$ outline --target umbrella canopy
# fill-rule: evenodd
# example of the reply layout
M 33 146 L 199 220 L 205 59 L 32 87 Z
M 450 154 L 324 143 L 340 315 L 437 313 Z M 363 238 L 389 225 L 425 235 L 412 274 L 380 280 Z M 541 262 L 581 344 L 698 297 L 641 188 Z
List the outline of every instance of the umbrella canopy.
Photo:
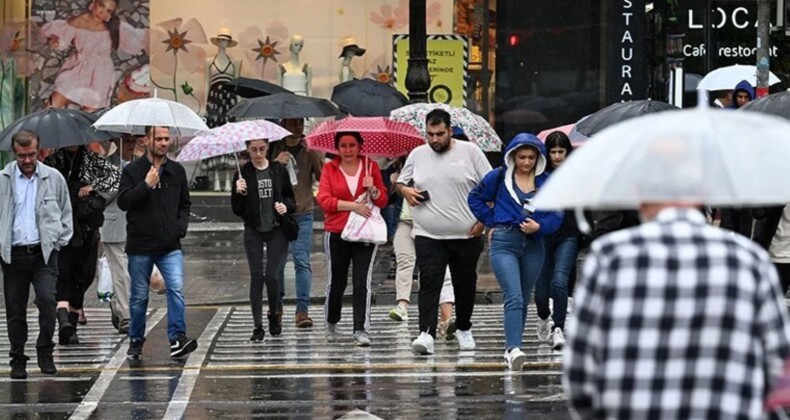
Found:
M 759 98 L 749 102 L 738 109 L 738 111 L 749 111 L 775 115 L 790 119 L 790 91 L 783 91 Z
M 271 95 L 278 93 L 294 93 L 278 85 L 258 79 L 254 79 L 243 77 L 239 77 L 223 85 L 224 89 L 245 98 L 253 98 Z
M 40 148 L 59 148 L 76 145 L 80 145 L 117 138 L 117 134 L 93 129 L 92 124 L 97 120 L 94 115 L 82 111 L 70 109 L 47 108 L 30 114 L 15 121 L 0 132 L 0 150 L 8 151 L 12 150 L 12 136 L 21 130 L 27 130 L 35 132 L 38 136 L 40 141 Z
M 560 131 L 566 134 L 569 138 L 573 145 L 577 145 L 584 142 L 588 140 L 589 138 L 580 133 L 576 129 L 576 124 L 568 124 L 565 125 L 541 131 L 537 136 L 539 138 L 545 143 L 546 139 L 548 135 L 555 131 Z
M 342 111 L 354 116 L 364 117 L 379 116 L 389 116 L 390 112 L 407 104 L 408 100 L 404 95 L 388 84 L 383 83 L 370 79 L 361 79 L 348 81 L 335 86 L 331 98 L 332 101 L 339 106 Z
M 714 70 L 704 76 L 697 86 L 698 90 L 732 90 L 741 81 L 746 80 L 750 82 L 752 86 L 756 86 L 756 66 L 752 65 L 742 65 L 736 64 L 730 66 L 722 67 Z M 773 73 L 769 71 L 769 85 L 774 85 L 782 81 Z
M 425 135 L 425 118 L 428 113 L 435 109 L 441 109 L 447 111 L 450 115 L 452 126 L 456 126 L 461 128 L 470 141 L 476 144 L 484 151 L 501 151 L 502 145 L 502 141 L 487 121 L 483 118 L 467 109 L 454 107 L 445 104 L 429 103 L 418 103 L 404 106 L 392 111 L 390 115 L 391 120 L 406 122 L 418 129 L 423 136 Z
M 342 120 L 332 121 L 327 121 L 318 126 L 311 134 L 306 137 L 307 143 L 310 149 L 333 153 L 337 152 L 334 143 L 334 137 L 337 132 L 359 132 L 364 140 L 361 152 L 364 156 L 395 158 L 405 155 L 418 146 L 425 144 L 424 138 L 414 127 L 407 123 L 394 121 L 384 117 L 348 117 Z
M 280 119 L 292 119 L 314 117 L 334 117 L 342 115 L 335 105 L 325 99 L 301 96 L 289 93 L 278 93 L 267 96 L 251 99 L 242 100 L 228 112 L 228 116 L 234 117 L 238 119 L 259 119 L 263 118 Z
M 94 124 L 94 128 L 132 134 L 145 134 L 145 126 L 151 126 L 169 127 L 171 135 L 179 137 L 192 137 L 209 130 L 204 121 L 196 113 L 186 106 L 177 102 L 155 97 L 128 101 L 116 106 L 104 113 Z
M 178 155 L 178 161 L 194 161 L 243 151 L 246 147 L 246 140 L 267 139 L 271 142 L 279 140 L 293 134 L 278 125 L 265 120 L 251 120 L 224 124 L 205 133 L 197 136 L 187 143 Z
M 786 184 L 790 174 L 787 158 L 790 154 L 790 123 L 781 118 L 754 113 L 702 108 L 648 115 L 632 119 L 603 131 L 569 156 L 538 193 L 534 203 L 537 208 L 548 209 L 584 208 L 593 209 L 635 209 L 642 203 L 682 201 L 717 206 L 754 206 L 790 203 L 790 189 Z
M 608 106 L 580 120 L 576 125 L 576 130 L 583 135 L 589 137 L 610 126 L 623 121 L 642 115 L 672 110 L 679 110 L 680 108 L 661 101 L 647 100 L 632 101 L 616 103 Z

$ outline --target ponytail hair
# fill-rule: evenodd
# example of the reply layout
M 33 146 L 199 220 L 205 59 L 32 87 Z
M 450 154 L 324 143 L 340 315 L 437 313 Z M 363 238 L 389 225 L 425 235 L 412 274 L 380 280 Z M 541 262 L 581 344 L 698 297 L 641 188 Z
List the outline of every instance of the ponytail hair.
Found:
M 105 25 L 110 35 L 112 47 L 113 50 L 117 50 L 119 47 L 120 39 L 120 19 L 114 12 L 109 21 L 105 22 Z

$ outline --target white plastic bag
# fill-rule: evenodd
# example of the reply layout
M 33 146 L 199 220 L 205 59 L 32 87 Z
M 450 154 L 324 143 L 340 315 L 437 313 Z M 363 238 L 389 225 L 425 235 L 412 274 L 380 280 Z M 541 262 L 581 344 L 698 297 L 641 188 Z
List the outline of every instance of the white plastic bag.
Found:
M 351 211 L 348 220 L 341 234 L 341 239 L 352 242 L 361 242 L 377 244 L 383 244 L 387 242 L 387 230 L 386 223 L 380 213 L 380 209 L 372 203 L 366 192 L 358 198 L 356 202 L 363 202 L 371 209 L 372 215 L 367 218 Z
M 106 256 L 103 256 L 98 259 L 98 273 L 97 296 L 99 301 L 104 302 L 110 302 L 114 295 L 113 282 L 108 261 L 107 260 Z

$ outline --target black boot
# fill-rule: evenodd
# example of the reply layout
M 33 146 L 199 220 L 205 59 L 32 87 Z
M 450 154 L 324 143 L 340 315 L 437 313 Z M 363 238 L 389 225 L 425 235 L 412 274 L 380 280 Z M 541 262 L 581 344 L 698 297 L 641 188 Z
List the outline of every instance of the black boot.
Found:
M 57 371 L 53 358 L 52 351 L 37 351 L 37 362 L 42 374 L 56 375 Z
M 267 316 L 270 333 L 272 337 L 276 337 L 281 335 L 282 329 L 281 318 L 281 314 L 268 314 Z
M 79 341 L 77 333 L 77 329 L 79 316 L 79 312 L 69 312 L 68 315 L 69 321 L 73 328 L 73 332 L 69 338 L 67 344 L 72 345 L 79 344 Z
M 27 379 L 26 364 L 27 358 L 21 359 L 23 358 L 12 358 L 10 362 L 11 369 L 10 374 L 11 379 Z
M 65 345 L 69 344 L 69 338 L 73 335 L 75 330 L 74 325 L 70 322 L 68 309 L 64 308 L 57 308 L 57 316 L 59 325 L 58 336 L 59 339 L 58 344 L 61 345 Z

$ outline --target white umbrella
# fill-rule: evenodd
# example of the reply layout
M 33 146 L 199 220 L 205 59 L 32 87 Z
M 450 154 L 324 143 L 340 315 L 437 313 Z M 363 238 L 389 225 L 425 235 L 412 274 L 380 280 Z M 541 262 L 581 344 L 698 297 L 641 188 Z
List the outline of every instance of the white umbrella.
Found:
M 178 155 L 178 161 L 192 161 L 241 152 L 246 149 L 246 140 L 265 139 L 272 141 L 278 141 L 285 137 L 292 135 L 293 133 L 274 123 L 264 120 L 247 120 L 245 121 L 224 124 L 194 138 L 185 145 Z
M 193 111 L 188 107 L 177 102 L 155 97 L 128 101 L 118 105 L 104 113 L 92 126 L 98 130 L 103 130 L 134 134 L 145 134 L 145 126 L 151 126 L 169 127 L 172 136 L 181 137 L 192 137 L 209 130 L 204 121 Z
M 747 80 L 752 86 L 756 86 L 757 82 L 756 77 L 756 66 L 752 65 L 742 65 L 736 64 L 734 65 L 718 68 L 710 72 L 704 76 L 697 86 L 697 90 L 706 90 L 710 91 L 717 90 L 732 90 L 740 81 Z M 769 85 L 774 85 L 782 81 L 773 73 L 769 71 Z
M 640 203 L 682 201 L 718 206 L 753 206 L 790 203 L 790 166 L 787 159 L 790 154 L 790 122 L 781 118 L 755 113 L 703 108 L 653 114 L 637 117 L 603 130 L 570 156 L 549 179 L 536 196 L 534 206 L 543 209 L 636 209 Z

